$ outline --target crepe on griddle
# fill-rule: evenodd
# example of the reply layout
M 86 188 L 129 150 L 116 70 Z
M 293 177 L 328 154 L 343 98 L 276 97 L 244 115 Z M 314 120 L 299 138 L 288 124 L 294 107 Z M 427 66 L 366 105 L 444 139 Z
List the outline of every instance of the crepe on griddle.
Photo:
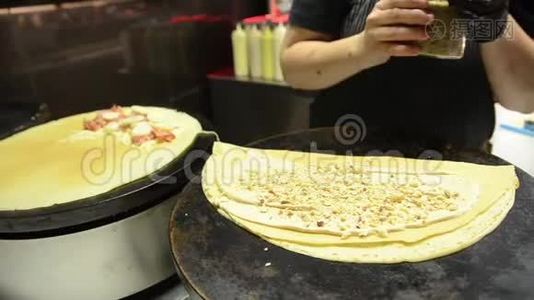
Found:
M 20 210 L 47 207 L 99 195 L 153 173 L 172 161 L 191 145 L 197 135 L 202 129 L 199 122 L 187 114 L 173 110 L 157 107 L 132 106 L 123 108 L 117 107 L 107 110 L 85 113 L 64 118 L 31 128 L 0 141 L 1 162 L 0 210 Z
M 215 143 L 213 153 L 203 171 L 203 189 L 208 200 L 227 218 L 272 243 L 293 251 L 325 259 L 350 262 L 387 263 L 425 260 L 453 253 L 473 244 L 496 228 L 505 217 L 512 206 L 518 182 L 513 166 L 486 166 L 456 162 L 419 160 L 388 157 L 356 157 L 244 148 L 222 143 Z

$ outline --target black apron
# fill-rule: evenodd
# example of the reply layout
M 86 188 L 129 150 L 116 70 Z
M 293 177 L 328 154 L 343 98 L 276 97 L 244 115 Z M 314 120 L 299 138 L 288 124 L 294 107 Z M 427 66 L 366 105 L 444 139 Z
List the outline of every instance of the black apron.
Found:
M 475 148 L 482 148 L 491 136 L 495 123 L 495 115 L 490 86 L 485 72 L 478 44 L 468 43 L 465 56 L 460 60 L 445 60 L 425 57 L 405 58 L 393 58 L 385 64 L 364 71 L 341 83 L 322 92 L 316 99 L 312 107 L 311 126 L 316 127 L 333 126 L 342 117 L 348 114 L 356 114 L 364 120 L 368 138 L 393 137 L 416 142 L 427 147 L 438 148 L 448 147 Z M 348 23 L 355 24 L 349 13 Z M 362 28 L 354 28 L 358 33 Z

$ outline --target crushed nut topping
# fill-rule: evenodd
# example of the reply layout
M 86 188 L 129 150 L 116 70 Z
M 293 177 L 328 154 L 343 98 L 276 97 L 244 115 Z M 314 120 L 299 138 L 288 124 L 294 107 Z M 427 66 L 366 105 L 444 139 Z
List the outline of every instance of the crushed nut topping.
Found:
M 369 230 L 384 235 L 384 229 L 402 225 L 417 225 L 426 222 L 432 213 L 453 213 L 459 210 L 459 205 L 463 200 L 456 191 L 447 190 L 440 186 L 423 184 L 417 175 L 391 173 L 385 174 L 386 182 L 373 180 L 377 173 L 367 172 L 355 166 L 330 166 L 297 167 L 292 171 L 271 170 L 265 173 L 253 172 L 245 172 L 237 182 L 259 196 L 261 211 L 272 209 L 282 211 L 281 217 L 303 222 L 305 227 L 329 229 L 336 232 L 362 232 L 361 236 L 368 235 Z

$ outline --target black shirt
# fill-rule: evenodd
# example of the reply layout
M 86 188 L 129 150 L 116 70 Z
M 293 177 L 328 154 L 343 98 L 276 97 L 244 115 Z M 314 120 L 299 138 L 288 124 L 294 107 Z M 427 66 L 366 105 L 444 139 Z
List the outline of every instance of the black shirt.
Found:
M 343 115 L 356 114 L 364 120 L 369 135 L 408 139 L 429 147 L 438 148 L 450 146 L 469 148 L 480 148 L 488 141 L 494 129 L 494 106 L 489 85 L 477 44 L 468 43 L 465 56 L 460 60 L 443 60 L 425 57 L 407 58 L 392 58 L 388 63 L 366 70 L 339 84 L 320 93 L 312 107 L 312 127 L 334 126 Z M 375 0 L 294 0 L 290 20 L 292 25 L 328 34 L 340 38 L 361 32 L 364 28 L 366 18 L 375 4 Z
M 291 12 L 291 24 L 311 30 L 329 34 L 335 37 L 342 37 L 357 33 L 362 31 L 365 25 L 366 18 L 373 8 L 376 2 L 375 0 L 338 0 L 334 1 L 322 0 L 294 0 Z
M 510 11 L 513 16 L 522 27 L 530 36 L 534 38 L 534 1 L 530 0 L 518 0 L 510 2 Z

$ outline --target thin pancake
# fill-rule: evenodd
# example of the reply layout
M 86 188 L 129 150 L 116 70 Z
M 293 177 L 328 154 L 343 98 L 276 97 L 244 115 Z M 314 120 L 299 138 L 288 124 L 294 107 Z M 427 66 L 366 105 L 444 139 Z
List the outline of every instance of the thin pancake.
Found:
M 513 206 L 515 197 L 515 193 L 511 191 L 502 196 L 497 205 L 492 206 L 487 212 L 478 216 L 465 226 L 452 231 L 423 240 L 414 244 L 392 243 L 386 243 L 369 247 L 363 247 L 359 245 L 356 247 L 335 245 L 329 246 L 313 246 L 262 237 L 266 240 L 283 248 L 296 252 L 314 257 L 335 261 L 358 263 L 387 263 L 418 262 L 432 259 L 452 254 L 462 250 L 476 243 L 496 229 L 505 218 L 510 210 Z M 233 221 L 239 224 L 239 220 Z
M 249 149 L 216 142 L 212 156 L 205 165 L 202 178 L 203 189 L 209 201 L 226 217 L 248 230 L 275 244 L 294 251 L 325 259 L 353 262 L 377 262 L 388 263 L 406 261 L 420 261 L 453 253 L 473 244 L 496 228 L 512 207 L 518 182 L 513 166 L 502 166 L 496 167 L 454 162 L 433 162 L 385 157 L 352 157 L 273 150 Z M 321 228 L 307 228 L 296 222 L 286 222 L 276 214 L 259 205 L 260 198 L 234 182 L 249 171 L 268 172 L 275 170 L 289 171 L 295 166 L 303 167 L 313 161 L 325 161 L 334 164 L 348 161 L 362 165 L 365 172 L 377 173 L 392 171 L 394 165 L 395 172 L 410 174 L 421 174 L 422 170 L 430 176 L 441 176 L 443 185 L 466 195 L 466 202 L 472 202 L 462 213 L 439 219 L 432 223 L 404 228 L 384 234 L 341 237 L 339 233 L 326 231 Z M 252 161 L 255 167 L 250 167 Z
M 3 157 L 0 163 L 0 169 L 7 170 L 0 174 L 0 193 L 3 199 L 0 205 L 0 210 L 19 210 L 43 207 L 69 202 L 103 193 L 152 173 L 166 165 L 189 147 L 201 129 L 199 122 L 187 114 L 168 109 L 153 107 L 136 107 L 145 112 L 152 120 L 174 127 L 173 132 L 176 137 L 173 141 L 144 147 L 136 147 L 124 142 L 124 136 L 101 132 L 95 133 L 83 130 L 84 120 L 93 119 L 97 112 L 81 114 L 57 120 L 29 129 L 4 140 L 0 141 L 0 151 Z
M 485 211 L 494 204 L 497 199 L 509 190 L 514 190 L 517 186 L 517 179 L 514 174 L 513 167 L 493 167 L 451 162 L 447 162 L 439 165 L 435 172 L 443 172 L 443 174 L 452 174 L 456 168 L 458 175 L 441 175 L 446 177 L 486 178 L 495 180 L 480 182 L 480 194 L 473 208 L 458 217 L 428 225 L 422 228 L 413 228 L 406 230 L 390 232 L 387 236 L 373 235 L 364 237 L 352 236 L 340 240 L 339 234 L 313 228 L 307 228 L 298 223 L 282 220 L 260 211 L 260 207 L 256 205 L 246 205 L 247 198 L 253 198 L 249 191 L 243 190 L 233 190 L 225 183 L 228 179 L 224 172 L 230 170 L 233 175 L 237 174 L 229 164 L 235 160 L 231 155 L 246 153 L 248 149 L 242 148 L 230 148 L 218 142 L 214 147 L 214 155 L 208 161 L 204 169 L 203 184 L 204 191 L 212 203 L 225 209 L 231 214 L 235 215 L 243 220 L 273 228 L 269 231 L 269 237 L 283 239 L 290 232 L 292 238 L 302 243 L 317 244 L 341 244 L 372 243 L 388 241 L 397 241 L 410 243 L 463 226 L 476 216 Z M 283 151 L 270 150 L 264 153 L 273 158 L 268 161 L 273 162 L 272 166 L 290 165 L 281 163 L 279 157 L 285 156 L 287 161 L 295 157 L 302 158 L 302 153 L 282 153 Z M 369 158 L 373 160 L 382 160 L 388 162 L 379 165 L 388 167 L 392 158 L 383 158 Z M 313 154 L 333 162 L 336 157 L 331 155 Z M 474 188 L 467 186 L 459 189 L 466 193 L 474 190 Z M 312 237 L 298 234 L 307 232 L 317 233 Z M 224 160 L 217 160 L 217 157 L 224 157 Z M 221 147 L 223 155 L 218 153 Z M 455 180 L 451 180 L 453 185 Z

